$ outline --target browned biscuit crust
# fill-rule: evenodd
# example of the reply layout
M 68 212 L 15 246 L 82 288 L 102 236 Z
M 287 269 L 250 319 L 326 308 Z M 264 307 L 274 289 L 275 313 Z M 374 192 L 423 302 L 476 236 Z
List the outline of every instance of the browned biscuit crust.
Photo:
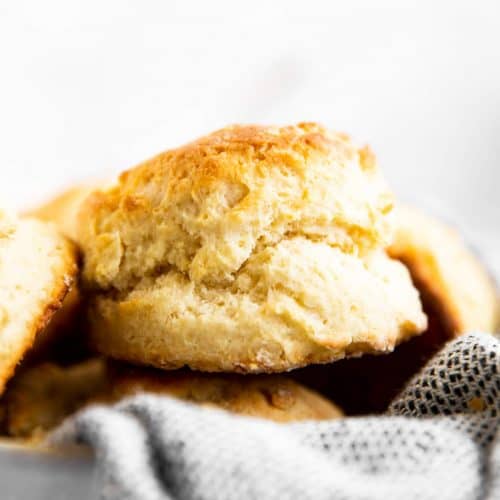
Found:
M 38 221 L 27 219 L 22 219 L 12 222 L 12 231 L 2 237 L 0 243 L 0 287 L 2 296 L 0 330 L 0 392 L 2 392 L 6 382 L 12 375 L 17 365 L 23 358 L 25 354 L 33 345 L 38 334 L 46 328 L 56 311 L 60 309 L 66 295 L 72 286 L 78 273 L 77 252 L 73 244 L 58 232 L 54 227 Z
M 94 359 L 64 368 L 51 363 L 44 363 L 24 370 L 13 379 L 3 400 L 3 422 L 6 433 L 12 437 L 39 438 L 46 432 L 61 423 L 63 419 L 84 406 L 92 403 L 101 404 L 112 404 L 126 397 L 146 393 L 171 396 L 198 404 L 220 408 L 238 414 L 268 419 L 278 422 L 340 418 L 343 414 L 339 408 L 318 394 L 286 377 L 275 376 L 212 375 L 187 371 L 167 372 L 151 369 L 141 369 L 115 363 L 111 365 L 100 359 Z
M 115 358 L 168 369 L 190 366 L 193 370 L 262 373 L 285 371 L 312 363 L 322 363 L 368 352 L 389 352 L 399 343 L 419 334 L 427 325 L 417 293 L 404 266 L 386 256 L 385 248 L 391 239 L 392 196 L 378 170 L 374 155 L 366 148 L 358 148 L 346 135 L 333 132 L 315 123 L 304 123 L 285 127 L 233 126 L 222 129 L 183 147 L 165 152 L 122 174 L 117 185 L 89 196 L 80 213 L 78 240 L 84 252 L 84 281 L 90 294 L 91 339 L 99 352 Z
M 144 392 L 169 395 L 198 404 L 205 404 L 221 408 L 234 413 L 268 419 L 279 422 L 332 419 L 341 417 L 343 413 L 338 407 L 315 392 L 295 382 L 287 377 L 279 375 L 265 375 L 207 374 L 189 371 L 167 372 L 153 369 L 133 368 L 123 364 L 114 366 L 110 395 L 112 399 L 120 399 L 126 396 Z
M 418 289 L 427 296 L 427 302 L 432 302 L 434 308 L 441 317 L 441 321 L 450 332 L 451 337 L 474 331 L 492 333 L 497 330 L 499 318 L 499 293 L 490 275 L 478 258 L 470 251 L 458 233 L 452 228 L 438 220 L 407 206 L 399 206 L 396 215 L 396 229 L 394 241 L 389 247 L 389 254 L 406 265 Z

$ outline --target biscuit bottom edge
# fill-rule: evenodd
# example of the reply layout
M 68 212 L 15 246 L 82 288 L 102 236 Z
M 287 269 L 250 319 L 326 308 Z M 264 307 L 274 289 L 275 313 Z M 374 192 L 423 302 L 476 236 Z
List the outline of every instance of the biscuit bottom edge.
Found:
M 184 274 L 172 269 L 155 278 L 143 278 L 131 292 L 117 296 L 101 294 L 94 297 L 90 306 L 90 325 L 92 341 L 98 351 L 114 358 L 169 369 L 185 366 L 204 371 L 251 372 L 280 372 L 315 363 L 324 363 L 369 352 L 380 353 L 392 351 L 397 344 L 425 330 L 427 322 L 416 290 L 405 267 L 379 251 L 362 259 L 321 242 L 315 242 L 302 238 L 293 238 L 252 256 L 239 271 L 233 282 L 226 286 L 211 287 L 189 280 Z

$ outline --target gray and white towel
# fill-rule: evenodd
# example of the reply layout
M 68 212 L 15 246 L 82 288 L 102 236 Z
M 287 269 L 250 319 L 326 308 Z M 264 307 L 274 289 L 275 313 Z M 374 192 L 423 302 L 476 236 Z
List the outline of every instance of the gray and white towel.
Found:
M 224 411 L 200 407 L 167 397 L 143 395 L 126 400 L 113 407 L 96 406 L 85 410 L 63 424 L 50 438 L 52 444 L 85 443 L 94 448 L 100 474 L 101 498 L 109 500 L 212 500 L 289 499 L 460 500 L 500 500 L 500 342 L 491 335 L 471 334 L 448 344 L 411 382 L 390 408 L 386 416 L 349 418 L 329 421 L 282 424 L 230 414 Z

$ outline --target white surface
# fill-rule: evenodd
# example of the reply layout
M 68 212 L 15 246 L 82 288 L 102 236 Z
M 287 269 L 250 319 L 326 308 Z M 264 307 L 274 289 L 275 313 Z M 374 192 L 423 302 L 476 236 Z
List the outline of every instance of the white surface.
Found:
M 52 451 L 38 449 L 28 445 L 17 445 L 4 441 L 0 445 L 0 470 L 1 492 L 0 497 L 5 500 L 97 500 L 100 483 L 93 458 L 89 450 L 73 451 L 68 450 Z
M 73 180 L 90 176 L 102 177 L 129 166 L 161 150 L 231 122 L 285 123 L 300 120 L 318 120 L 372 144 L 393 187 L 405 198 L 437 201 L 476 237 L 491 256 L 498 251 L 500 120 L 500 6 L 499 2 L 421 1 L 329 1 L 180 2 L 119 0 L 107 1 L 17 1 L 0 3 L 0 45 L 2 68 L 0 83 L 0 200 L 17 207 L 34 202 Z

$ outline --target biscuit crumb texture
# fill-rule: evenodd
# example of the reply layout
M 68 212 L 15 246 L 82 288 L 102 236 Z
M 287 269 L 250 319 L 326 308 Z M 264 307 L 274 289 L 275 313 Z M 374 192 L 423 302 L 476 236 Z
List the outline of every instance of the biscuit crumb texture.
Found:
M 60 307 L 77 274 L 77 253 L 71 242 L 57 232 L 54 226 L 32 219 L 17 219 L 0 214 L 0 392 L 3 391 L 6 382 L 12 375 L 16 366 L 33 344 L 37 335 L 47 324 L 53 315 Z
M 330 132 L 319 125 L 310 123 L 281 128 L 248 126 L 230 126 L 181 148 L 163 153 L 123 174 L 115 188 L 95 192 L 86 201 L 79 215 L 78 240 L 84 249 L 84 283 L 94 294 L 91 309 L 92 338 L 99 350 L 116 358 L 168 368 L 186 365 L 208 371 L 281 371 L 316 362 L 327 362 L 349 355 L 392 350 L 397 343 L 424 330 L 426 323 L 418 295 L 404 266 L 389 259 L 382 250 L 391 242 L 393 198 L 377 168 L 375 158 L 368 148 L 358 149 L 346 135 Z

